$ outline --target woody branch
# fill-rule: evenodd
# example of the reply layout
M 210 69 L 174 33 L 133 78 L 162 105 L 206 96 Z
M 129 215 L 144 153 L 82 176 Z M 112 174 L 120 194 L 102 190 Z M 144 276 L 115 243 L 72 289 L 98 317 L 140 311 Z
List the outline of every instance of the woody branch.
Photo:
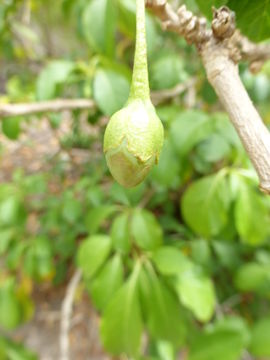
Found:
M 183 5 L 176 12 L 166 0 L 147 0 L 146 4 L 160 19 L 164 29 L 173 31 L 184 37 L 188 43 L 192 43 L 196 46 L 201 57 L 207 74 L 207 78 L 215 90 L 222 104 L 229 115 L 230 119 L 236 130 L 257 172 L 260 182 L 260 189 L 265 193 L 270 194 L 270 134 L 263 122 L 259 114 L 251 101 L 247 92 L 243 85 L 238 72 L 238 62 L 242 60 L 250 62 L 250 68 L 255 71 L 259 69 L 263 62 L 270 58 L 270 45 L 259 45 L 251 42 L 236 30 L 234 13 L 226 7 L 221 7 L 219 10 L 213 9 L 213 19 L 211 29 L 208 29 L 206 19 L 195 16 Z

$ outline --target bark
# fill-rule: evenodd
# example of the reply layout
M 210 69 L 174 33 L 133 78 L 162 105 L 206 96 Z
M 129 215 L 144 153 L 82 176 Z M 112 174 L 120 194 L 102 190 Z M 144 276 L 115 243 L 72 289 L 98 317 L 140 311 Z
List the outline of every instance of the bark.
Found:
M 256 109 L 251 101 L 247 92 L 243 85 L 238 72 L 238 67 L 229 57 L 226 50 L 222 49 L 219 44 L 214 45 L 212 44 L 202 49 L 202 57 L 208 79 L 215 90 L 221 102 L 229 116 L 231 121 L 235 128 L 257 172 L 260 182 L 260 187 L 263 192 L 270 194 L 270 133 L 262 121 Z
M 270 194 L 270 133 L 264 124 L 259 114 L 251 101 L 247 92 L 242 83 L 238 73 L 238 67 L 237 63 L 242 60 L 249 62 L 252 70 L 257 71 L 266 60 L 270 58 L 270 44 L 255 44 L 251 42 L 243 36 L 235 28 L 235 14 L 226 7 L 222 7 L 218 10 L 214 9 L 212 25 L 211 30 L 206 28 L 204 19 L 195 16 L 182 5 L 177 11 L 174 11 L 169 3 L 165 0 L 147 0 L 146 4 L 161 20 L 164 28 L 176 32 L 185 38 L 187 42 L 195 44 L 202 58 L 206 71 L 208 79 L 216 92 L 221 102 L 228 114 L 232 123 L 236 130 L 257 173 L 260 180 L 260 189 L 265 193 Z
M 45 101 L 33 103 L 9 104 L 0 104 L 0 119 L 3 118 L 18 116 L 23 116 L 30 115 L 35 113 L 50 112 L 60 112 L 66 110 L 88 109 L 92 109 L 96 106 L 93 100 L 83 99 L 56 99 L 58 100 Z

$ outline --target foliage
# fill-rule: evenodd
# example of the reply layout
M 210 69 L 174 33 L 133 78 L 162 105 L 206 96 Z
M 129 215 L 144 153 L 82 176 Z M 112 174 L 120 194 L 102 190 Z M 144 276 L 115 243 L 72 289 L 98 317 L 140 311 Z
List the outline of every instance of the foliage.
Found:
M 72 184 L 68 184 L 66 166 L 60 158 L 53 161 L 50 171 L 31 175 L 16 170 L 11 181 L 0 184 L 0 254 L 1 258 L 0 289 L 0 326 L 5 330 L 10 330 L 31 319 L 35 306 L 32 299 L 34 285 L 46 282 L 53 288 L 66 280 L 69 269 L 77 267 L 82 270 L 84 287 L 101 316 L 100 335 L 105 349 L 112 354 L 126 354 L 137 359 L 175 359 L 179 350 L 189 349 L 188 360 L 238 360 L 246 349 L 257 359 L 270 357 L 269 339 L 270 251 L 270 199 L 259 192 L 256 175 L 228 118 L 222 111 L 212 90 L 206 80 L 196 52 L 175 34 L 163 32 L 151 14 L 147 14 L 147 34 L 151 90 L 163 90 L 196 76 L 196 98 L 191 106 L 186 93 L 166 99 L 156 108 L 165 128 L 166 142 L 158 164 L 144 183 L 128 191 L 112 181 L 100 149 L 104 131 L 104 119 L 123 106 L 129 93 L 135 33 L 135 9 L 133 0 L 95 0 L 30 2 L 32 20 L 40 31 L 24 24 L 20 15 L 23 10 L 22 1 L 9 0 L 0 3 L 1 67 L 12 64 L 11 70 L 3 73 L 0 102 L 54 99 L 58 97 L 92 97 L 98 107 L 87 114 L 89 126 L 99 130 L 89 137 L 85 136 L 79 112 L 74 110 L 72 131 L 61 142 L 62 149 L 83 148 L 89 150 L 89 161 Z M 242 31 L 256 41 L 269 37 L 269 2 L 262 0 L 256 2 L 222 1 L 234 9 Z M 267 124 L 270 120 L 270 75 L 268 63 L 258 76 L 251 75 L 245 64 L 240 67 L 241 77 L 252 99 L 263 115 Z M 0 359 L 35 359 L 31 353 L 6 338 L 0 338 Z M 18 138 L 24 127 L 32 124 L 29 119 L 13 118 L 1 121 L 3 133 L 10 139 Z M 189 0 L 186 4 L 210 16 L 211 5 L 221 6 L 221 1 Z M 52 128 L 57 128 L 62 120 L 62 115 L 48 114 Z M 40 69 L 38 77 L 30 66 L 20 67 L 22 62 L 38 65 Z M 49 27 L 51 50 L 45 45 L 44 35 Z M 142 351 L 142 340 L 145 330 L 148 335 L 147 347 Z M 57 191 L 53 190 L 51 183 L 57 183 Z M 28 224 L 34 221 L 38 225 L 33 228 Z M 53 37 L 60 48 L 52 45 Z

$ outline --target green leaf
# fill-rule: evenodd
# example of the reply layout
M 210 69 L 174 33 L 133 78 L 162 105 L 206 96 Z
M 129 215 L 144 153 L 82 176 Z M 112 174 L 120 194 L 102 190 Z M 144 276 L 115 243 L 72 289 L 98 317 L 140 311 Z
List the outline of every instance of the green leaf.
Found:
M 213 248 L 215 252 L 219 262 L 222 266 L 226 267 L 233 270 L 239 266 L 240 262 L 238 247 L 233 243 L 225 241 L 214 241 L 213 243 L 212 241 Z
M 129 279 L 117 292 L 108 304 L 101 321 L 101 336 L 103 344 L 106 350 L 115 355 L 119 355 L 123 353 L 135 357 L 138 355 L 143 327 L 141 311 L 139 300 L 138 278 L 140 271 L 140 264 L 137 263 Z
M 178 54 L 168 53 L 167 52 L 162 56 L 157 59 L 151 63 L 150 70 L 150 85 L 151 89 L 157 89 L 155 90 L 172 88 L 174 86 L 184 81 L 188 78 L 188 74 L 186 72 L 184 68 L 184 61 L 180 58 Z
M 70 74 L 75 68 L 75 64 L 73 62 L 65 60 L 56 60 L 51 62 L 43 69 L 39 75 L 36 86 L 36 95 L 38 100 L 45 100 L 53 98 L 56 95 L 57 85 L 65 82 Z
M 83 25 L 83 31 L 86 39 L 91 47 L 96 51 L 104 54 L 112 58 L 115 50 L 116 21 L 116 6 L 114 0 L 91 0 L 85 9 L 83 15 L 82 23 Z
M 185 320 L 177 299 L 175 296 L 157 276 L 150 264 L 145 271 L 141 273 L 140 284 L 143 308 L 146 318 L 146 324 L 151 336 L 157 340 L 166 340 L 171 342 L 178 347 L 183 344 L 186 333 L 186 329 Z
M 158 165 L 154 167 L 151 173 L 152 178 L 156 181 L 161 185 L 168 187 L 176 185 L 179 183 L 180 165 L 179 160 L 171 144 L 168 140 L 165 140 L 161 154 L 159 160 Z
M 178 276 L 175 285 L 177 292 L 182 303 L 193 312 L 196 318 L 202 322 L 206 322 L 210 320 L 214 312 L 215 308 L 216 300 L 214 287 L 212 281 L 207 277 L 199 273 L 196 268 L 190 270 L 185 272 Z
M 119 24 L 120 30 L 126 34 L 128 36 L 132 38 L 135 38 L 136 26 L 136 3 L 132 0 L 118 0 L 119 20 Z
M 260 292 L 263 291 L 270 292 L 270 278 L 269 271 L 270 269 L 268 265 L 260 264 L 253 262 L 242 265 L 238 270 L 235 275 L 234 281 L 237 288 L 241 291 L 256 291 Z
M 219 319 L 218 320 L 214 325 L 214 330 L 225 330 L 234 331 L 238 332 L 239 335 L 241 335 L 243 344 L 245 347 L 249 345 L 251 335 L 249 327 L 246 320 L 243 318 L 234 314 L 231 316 L 226 316 Z M 211 330 L 211 326 L 213 325 L 210 325 L 210 332 Z
M 261 41 L 269 38 L 270 30 L 270 2 L 267 0 L 254 1 L 244 0 L 228 0 L 228 7 L 236 12 L 236 19 L 237 25 L 243 34 L 249 38 L 254 41 Z
M 212 135 L 208 137 L 208 138 L 198 145 L 197 149 L 196 149 L 199 155 L 204 161 L 209 162 L 216 162 L 222 160 L 222 159 L 230 154 L 231 149 L 228 143 L 224 137 L 218 134 L 212 134 Z
M 7 229 L 3 230 L 0 230 L 0 255 L 4 254 L 7 250 L 14 236 L 14 232 L 13 229 Z
M 18 137 L 20 133 L 20 125 L 21 119 L 17 117 L 12 117 L 10 118 L 2 119 L 2 130 L 5 135 L 10 139 L 12 140 L 16 140 Z
M 117 111 L 121 109 L 126 102 L 129 94 L 130 84 L 125 75 L 121 73 L 110 70 L 98 70 L 95 76 L 93 86 L 94 94 L 94 98 L 97 104 L 100 109 L 105 115 L 110 116 Z
M 164 275 L 175 275 L 180 274 L 190 269 L 193 265 L 188 259 L 188 258 L 181 253 L 181 251 L 173 247 L 167 246 L 163 246 L 157 250 L 153 255 L 153 261 L 158 270 Z
M 81 205 L 80 201 L 70 198 L 72 199 L 66 199 L 63 204 L 63 206 L 62 215 L 65 220 L 70 223 L 73 224 L 80 218 L 81 214 L 81 209 L 82 205 Z
M 229 330 L 219 330 L 209 333 L 199 334 L 196 339 L 191 346 L 190 351 L 189 360 L 238 360 L 240 359 L 243 347 L 243 343 L 242 336 L 237 331 Z
M 206 267 L 211 265 L 211 250 L 210 245 L 208 241 L 204 239 L 196 239 L 191 242 L 191 257 L 193 261 L 197 264 L 199 264 Z
M 211 118 L 215 125 L 215 132 L 225 139 L 227 143 L 234 147 L 236 147 L 239 151 L 240 147 L 242 151 L 242 145 L 239 137 L 235 129 L 230 121 L 228 116 L 226 113 L 220 112 L 216 112 L 211 115 Z
M 210 19 L 214 18 L 213 17 L 212 8 L 213 5 L 216 8 L 218 8 L 224 5 L 229 1 L 227 0 L 195 0 L 197 5 L 198 5 L 200 11 L 206 16 Z
M 3 281 L 5 282 L 0 283 L 0 325 L 6 329 L 14 329 L 20 323 L 21 319 L 21 311 L 19 302 L 16 296 L 15 289 L 15 285 L 13 279 L 9 278 Z
M 86 215 L 85 219 L 85 223 L 86 227 L 90 234 L 92 234 L 96 233 L 104 221 L 108 218 L 116 211 L 116 207 L 112 205 L 102 205 L 91 209 Z
M 142 209 L 137 209 L 132 213 L 131 224 L 131 235 L 133 236 L 134 240 L 139 247 L 145 250 L 153 250 L 157 248 L 162 244 L 163 238 L 162 230 L 159 224 L 153 214 L 146 210 Z
M 92 277 L 101 266 L 109 255 L 111 248 L 111 240 L 109 236 L 103 235 L 93 235 L 88 238 L 81 243 L 78 251 L 77 258 L 78 265 L 82 270 L 86 277 Z
M 264 318 L 266 319 L 261 319 L 256 323 L 255 324 L 252 329 L 251 340 L 250 350 L 253 355 L 257 357 L 267 358 L 270 357 L 270 344 L 269 340 L 270 328 L 270 318 Z
M 218 234 L 227 223 L 228 219 L 228 211 L 230 200 L 229 187 L 223 174 L 219 173 L 216 175 L 208 176 L 193 182 L 186 191 L 182 199 L 181 208 L 184 219 L 191 229 L 202 236 L 209 237 Z
M 173 121 L 170 130 L 170 137 L 173 144 L 179 155 L 182 156 L 186 155 L 193 147 L 201 141 L 205 139 L 209 136 L 213 130 L 213 123 L 208 115 L 203 112 L 195 110 L 190 110 L 182 113 Z
M 123 213 L 114 219 L 111 229 L 111 235 L 113 247 L 124 254 L 128 254 L 130 250 L 131 246 L 130 240 L 129 229 L 129 214 L 127 213 Z
M 121 256 L 117 254 L 111 259 L 106 263 L 92 283 L 90 285 L 90 290 L 93 301 L 98 310 L 104 310 L 105 307 L 115 293 L 120 287 L 123 283 L 124 270 L 122 261 Z
M 269 233 L 269 226 L 270 224 L 268 210 L 262 196 L 255 192 L 253 188 L 250 187 L 242 181 L 238 193 L 235 206 L 235 222 L 236 228 L 243 242 L 248 244 L 257 246 L 263 243 Z
M 21 200 L 16 195 L 7 197 L 4 201 L 0 202 L 0 224 L 2 225 L 11 226 L 20 225 L 24 223 L 26 219 L 26 212 Z
M 52 251 L 50 239 L 43 237 L 38 237 L 33 239 L 32 240 L 31 244 L 26 250 L 24 261 L 24 269 L 29 276 L 33 277 L 38 280 L 42 279 L 46 279 L 48 277 L 52 275 L 54 269 L 53 265 L 52 256 Z
M 118 21 L 120 30 L 125 34 L 132 39 L 135 39 L 136 25 L 136 3 L 132 0 L 118 0 Z M 146 13 L 146 33 L 147 49 L 147 53 L 148 57 L 153 53 L 157 46 L 159 40 L 156 27 L 156 23 L 150 15 Z
M 7 338 L 4 338 L 2 335 L 0 338 L 0 355 L 1 359 L 6 360 L 38 360 L 37 356 L 32 352 L 24 347 L 21 343 L 16 343 Z

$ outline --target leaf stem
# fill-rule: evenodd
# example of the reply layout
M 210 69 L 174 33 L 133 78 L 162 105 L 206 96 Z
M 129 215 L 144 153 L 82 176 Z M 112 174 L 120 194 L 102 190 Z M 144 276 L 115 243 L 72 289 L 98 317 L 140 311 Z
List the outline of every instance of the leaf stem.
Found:
M 134 61 L 133 72 L 131 87 L 130 93 L 129 100 L 138 99 L 145 100 L 150 98 L 147 61 L 147 49 L 146 40 L 145 17 L 145 0 L 136 0 L 136 41 Z

